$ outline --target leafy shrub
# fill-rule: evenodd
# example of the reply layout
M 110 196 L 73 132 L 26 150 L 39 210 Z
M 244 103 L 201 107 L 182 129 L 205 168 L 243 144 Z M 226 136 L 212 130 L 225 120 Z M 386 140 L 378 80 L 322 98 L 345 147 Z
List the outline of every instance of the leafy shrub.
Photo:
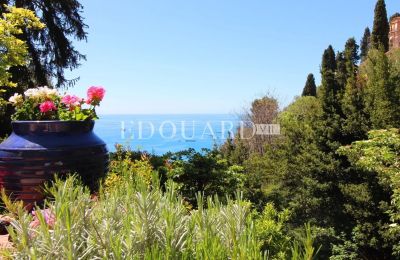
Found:
M 288 250 L 290 249 L 289 245 L 291 238 L 287 233 L 285 229 L 285 225 L 289 218 L 290 214 L 288 210 L 278 212 L 275 208 L 273 204 L 269 203 L 265 207 L 262 213 L 258 215 L 255 222 L 257 233 L 257 237 L 263 242 L 261 248 L 264 251 L 268 251 L 268 254 L 274 258 L 279 259 L 287 259 L 289 254 Z
M 144 178 L 136 175 L 134 183 L 123 182 L 118 186 L 114 186 L 111 192 L 101 192 L 99 201 L 93 201 L 88 190 L 77 183 L 75 178 L 71 177 L 64 181 L 56 180 L 54 186 L 47 188 L 48 192 L 54 197 L 54 201 L 47 201 L 46 206 L 54 215 L 56 221 L 52 227 L 48 225 L 38 209 L 37 213 L 40 224 L 37 228 L 29 227 L 33 217 L 20 207 L 16 214 L 18 219 L 12 223 L 13 228 L 9 230 L 15 249 L 2 252 L 7 256 L 19 259 L 34 258 L 59 259 L 63 258 L 74 259 L 91 259 L 95 258 L 118 259 L 151 259 L 155 256 L 161 256 L 165 259 L 192 259 L 196 258 L 219 259 L 233 258 L 238 259 L 258 259 L 262 258 L 251 214 L 250 204 L 240 199 L 236 201 L 229 199 L 226 205 L 222 205 L 217 199 L 198 197 L 199 208 L 189 214 L 176 190 L 176 186 L 173 182 L 168 183 L 165 194 L 158 187 L 158 182 L 155 176 L 150 187 Z
M 131 177 L 130 181 L 121 181 L 107 189 L 102 189 L 97 200 L 93 199 L 88 189 L 82 186 L 75 177 L 69 177 L 64 181 L 56 179 L 53 185 L 45 187 L 52 199 L 45 202 L 46 211 L 35 209 L 35 218 L 23 209 L 21 203 L 13 203 L 4 197 L 6 205 L 15 218 L 10 227 L 9 232 L 14 245 L 14 249 L 1 251 L 4 257 L 19 259 L 218 259 L 267 259 L 267 252 L 263 252 L 262 248 L 274 252 L 290 252 L 290 246 L 286 243 L 269 244 L 262 240 L 267 237 L 272 241 L 286 240 L 286 236 L 281 233 L 281 226 L 271 229 L 279 231 L 268 232 L 256 229 L 265 227 L 264 223 L 274 223 L 276 217 L 281 218 L 280 223 L 283 224 L 286 213 L 267 213 L 273 211 L 272 205 L 268 206 L 266 212 L 258 222 L 254 222 L 250 202 L 244 201 L 238 193 L 236 201 L 228 198 L 224 204 L 216 197 L 204 197 L 198 193 L 197 200 L 198 209 L 189 211 L 185 205 L 184 201 L 177 191 L 177 185 L 171 181 L 167 182 L 165 193 L 161 190 L 157 174 L 153 173 L 149 183 L 144 174 L 119 175 L 123 178 Z M 293 259 L 302 259 L 302 245 L 299 239 L 299 244 L 292 248 L 296 254 Z
M 168 173 L 168 178 L 179 184 L 179 192 L 193 204 L 196 205 L 196 193 L 201 192 L 206 196 L 212 196 L 217 195 L 221 198 L 228 196 L 233 196 L 237 190 L 243 187 L 246 177 L 243 173 L 244 170 L 242 166 L 236 165 L 230 165 L 226 159 L 222 158 L 222 156 L 218 151 L 205 149 L 199 153 L 193 149 L 188 149 L 188 150 L 172 154 L 168 161 L 170 166 Z

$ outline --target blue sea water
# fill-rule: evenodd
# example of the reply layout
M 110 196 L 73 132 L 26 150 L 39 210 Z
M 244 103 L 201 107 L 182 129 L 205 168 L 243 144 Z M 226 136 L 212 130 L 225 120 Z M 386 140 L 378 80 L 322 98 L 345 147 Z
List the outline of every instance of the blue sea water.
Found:
M 239 125 L 239 120 L 238 116 L 229 114 L 204 114 L 186 115 L 103 115 L 96 122 L 94 132 L 106 142 L 109 151 L 115 151 L 115 144 L 121 144 L 128 147 L 132 150 L 140 150 L 159 155 L 169 152 L 175 152 L 191 148 L 198 150 L 205 148 L 211 148 L 215 145 L 221 145 Z

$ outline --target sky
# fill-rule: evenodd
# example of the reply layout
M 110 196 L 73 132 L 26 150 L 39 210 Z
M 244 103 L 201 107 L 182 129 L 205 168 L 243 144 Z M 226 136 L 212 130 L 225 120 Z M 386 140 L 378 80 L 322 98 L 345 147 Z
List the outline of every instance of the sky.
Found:
M 80 77 L 78 84 L 67 91 L 75 94 L 84 95 L 88 86 L 105 86 L 106 96 L 98 111 L 101 114 L 207 114 L 239 113 L 255 99 L 267 94 L 275 96 L 283 107 L 289 104 L 296 96 L 300 95 L 309 72 L 314 74 L 319 85 L 320 79 L 319 71 L 323 51 L 331 44 L 337 52 L 342 50 L 347 39 L 354 36 L 359 43 L 366 26 L 372 28 L 375 0 L 338 0 L 332 1 L 310 0 L 296 1 L 283 0 L 277 1 L 261 0 L 151 0 L 80 0 L 84 7 L 82 14 L 88 27 L 88 42 L 74 42 L 77 49 L 88 57 L 79 68 L 67 73 L 70 78 Z M 388 16 L 400 11 L 400 2 L 396 0 L 386 0 Z

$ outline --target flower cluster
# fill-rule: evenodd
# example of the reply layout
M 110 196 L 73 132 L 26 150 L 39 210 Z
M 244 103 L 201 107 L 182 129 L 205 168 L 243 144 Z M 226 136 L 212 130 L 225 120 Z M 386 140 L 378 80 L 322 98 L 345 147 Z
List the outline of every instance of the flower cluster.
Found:
M 83 99 L 78 97 L 74 95 L 65 95 L 61 100 L 61 102 L 67 106 L 71 109 L 75 107 L 75 106 L 79 106 L 83 100 Z
M 56 111 L 57 109 L 57 108 L 53 102 L 51 101 L 46 101 L 42 103 L 39 106 L 39 107 L 41 113 L 46 113 L 52 111 Z
M 51 89 L 46 86 L 42 87 L 41 87 L 29 89 L 28 90 L 24 92 L 24 95 L 29 98 L 40 100 L 45 99 L 51 99 L 54 97 L 59 96 L 59 94 L 56 89 Z
M 97 104 L 101 102 L 105 94 L 105 90 L 101 87 L 100 87 L 93 86 L 89 88 L 87 92 L 87 99 L 86 103 L 89 104 Z
M 77 96 L 68 94 L 60 95 L 58 91 L 45 86 L 45 87 L 32 88 L 24 92 L 24 95 L 19 94 L 15 94 L 9 98 L 9 102 L 15 107 L 16 111 L 12 118 L 14 120 L 87 120 L 98 119 L 94 107 L 99 106 L 105 95 L 105 89 L 102 87 L 93 86 L 88 89 L 86 100 Z

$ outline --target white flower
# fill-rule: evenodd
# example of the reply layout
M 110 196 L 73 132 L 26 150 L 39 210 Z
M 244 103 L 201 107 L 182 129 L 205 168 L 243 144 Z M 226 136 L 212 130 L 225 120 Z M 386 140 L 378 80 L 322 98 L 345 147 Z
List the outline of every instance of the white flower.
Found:
M 37 88 L 33 88 L 26 90 L 24 93 L 25 96 L 29 98 L 34 97 L 39 97 L 39 92 Z
M 46 97 L 55 96 L 59 96 L 59 95 L 56 89 L 51 89 L 46 86 L 42 87 L 39 87 L 38 90 L 41 95 L 42 96 Z
M 51 89 L 46 86 L 42 87 L 41 87 L 29 89 L 28 90 L 24 92 L 25 96 L 32 99 L 40 100 L 51 99 L 52 97 L 59 96 L 59 94 L 57 90 L 55 89 Z
M 23 96 L 19 94 L 15 93 L 14 95 L 9 98 L 9 102 L 10 102 L 14 105 L 18 105 L 23 103 Z

